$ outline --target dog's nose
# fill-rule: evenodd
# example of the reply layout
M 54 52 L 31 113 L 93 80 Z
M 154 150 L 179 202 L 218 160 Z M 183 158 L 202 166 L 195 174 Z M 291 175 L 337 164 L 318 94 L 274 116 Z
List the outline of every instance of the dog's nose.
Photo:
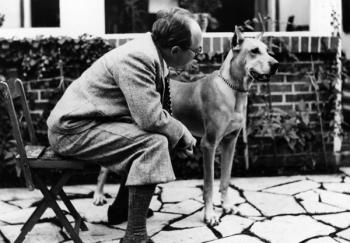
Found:
M 275 60 L 271 62 L 270 63 L 270 73 L 271 75 L 275 74 L 278 68 L 279 64 L 279 62 Z

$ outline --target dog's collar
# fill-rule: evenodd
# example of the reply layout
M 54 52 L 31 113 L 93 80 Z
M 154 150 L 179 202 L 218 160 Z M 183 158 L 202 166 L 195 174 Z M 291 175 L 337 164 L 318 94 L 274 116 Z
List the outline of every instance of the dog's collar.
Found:
M 222 76 L 221 71 L 218 72 L 218 77 L 219 77 L 232 89 L 238 92 L 243 93 L 247 93 L 250 91 L 248 90 L 247 90 L 243 88 L 242 88 L 238 85 L 236 85 L 228 80 Z

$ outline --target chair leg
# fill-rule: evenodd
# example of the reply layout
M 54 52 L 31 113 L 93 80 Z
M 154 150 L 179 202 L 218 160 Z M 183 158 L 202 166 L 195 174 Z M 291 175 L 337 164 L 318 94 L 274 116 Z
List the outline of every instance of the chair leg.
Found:
M 50 207 L 52 208 L 55 213 L 57 217 L 63 225 L 75 243 L 83 243 L 79 236 L 67 219 L 65 215 L 63 213 L 52 194 L 46 187 L 39 177 L 37 177 L 37 184 L 39 188 L 44 195 L 45 199 Z
M 74 218 L 76 222 L 79 227 L 75 227 L 77 228 L 76 230 L 80 229 L 79 228 L 83 231 L 87 231 L 88 229 L 88 228 L 82 219 L 81 215 L 79 214 L 71 202 L 66 194 L 62 188 L 59 192 L 59 194 L 62 200 Z
M 31 231 L 35 224 L 36 224 L 43 214 L 48 207 L 47 201 L 46 201 L 44 196 L 44 200 L 40 203 L 32 214 L 26 222 L 21 229 L 21 231 L 20 235 L 16 238 L 15 243 L 19 243 L 24 241 L 26 234 Z M 50 189 L 50 193 L 55 196 L 66 182 L 67 182 L 71 175 L 72 174 L 66 173 L 65 173 L 55 185 Z M 36 180 L 37 175 L 33 174 L 33 176 Z

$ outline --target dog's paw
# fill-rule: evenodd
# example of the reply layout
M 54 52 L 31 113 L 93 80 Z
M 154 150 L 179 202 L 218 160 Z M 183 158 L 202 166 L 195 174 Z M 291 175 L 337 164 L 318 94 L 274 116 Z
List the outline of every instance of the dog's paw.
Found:
M 204 218 L 205 223 L 209 226 L 215 226 L 219 225 L 220 221 L 219 215 L 218 215 L 213 211 L 211 212 L 205 213 Z
M 98 193 L 94 193 L 93 200 L 93 204 L 97 206 L 101 206 L 107 203 L 107 200 L 105 196 L 103 195 L 105 194 Z

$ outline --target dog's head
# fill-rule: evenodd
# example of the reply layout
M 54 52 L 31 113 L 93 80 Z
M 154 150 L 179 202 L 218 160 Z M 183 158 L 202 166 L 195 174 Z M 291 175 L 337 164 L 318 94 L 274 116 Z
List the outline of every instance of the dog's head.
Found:
M 256 38 L 243 38 L 242 34 L 236 26 L 235 33 L 232 39 L 232 50 L 234 57 L 240 64 L 244 66 L 245 73 L 254 79 L 258 81 L 269 81 L 271 76 L 276 73 L 278 66 L 278 61 L 269 54 L 267 46 L 261 41 L 262 33 Z

